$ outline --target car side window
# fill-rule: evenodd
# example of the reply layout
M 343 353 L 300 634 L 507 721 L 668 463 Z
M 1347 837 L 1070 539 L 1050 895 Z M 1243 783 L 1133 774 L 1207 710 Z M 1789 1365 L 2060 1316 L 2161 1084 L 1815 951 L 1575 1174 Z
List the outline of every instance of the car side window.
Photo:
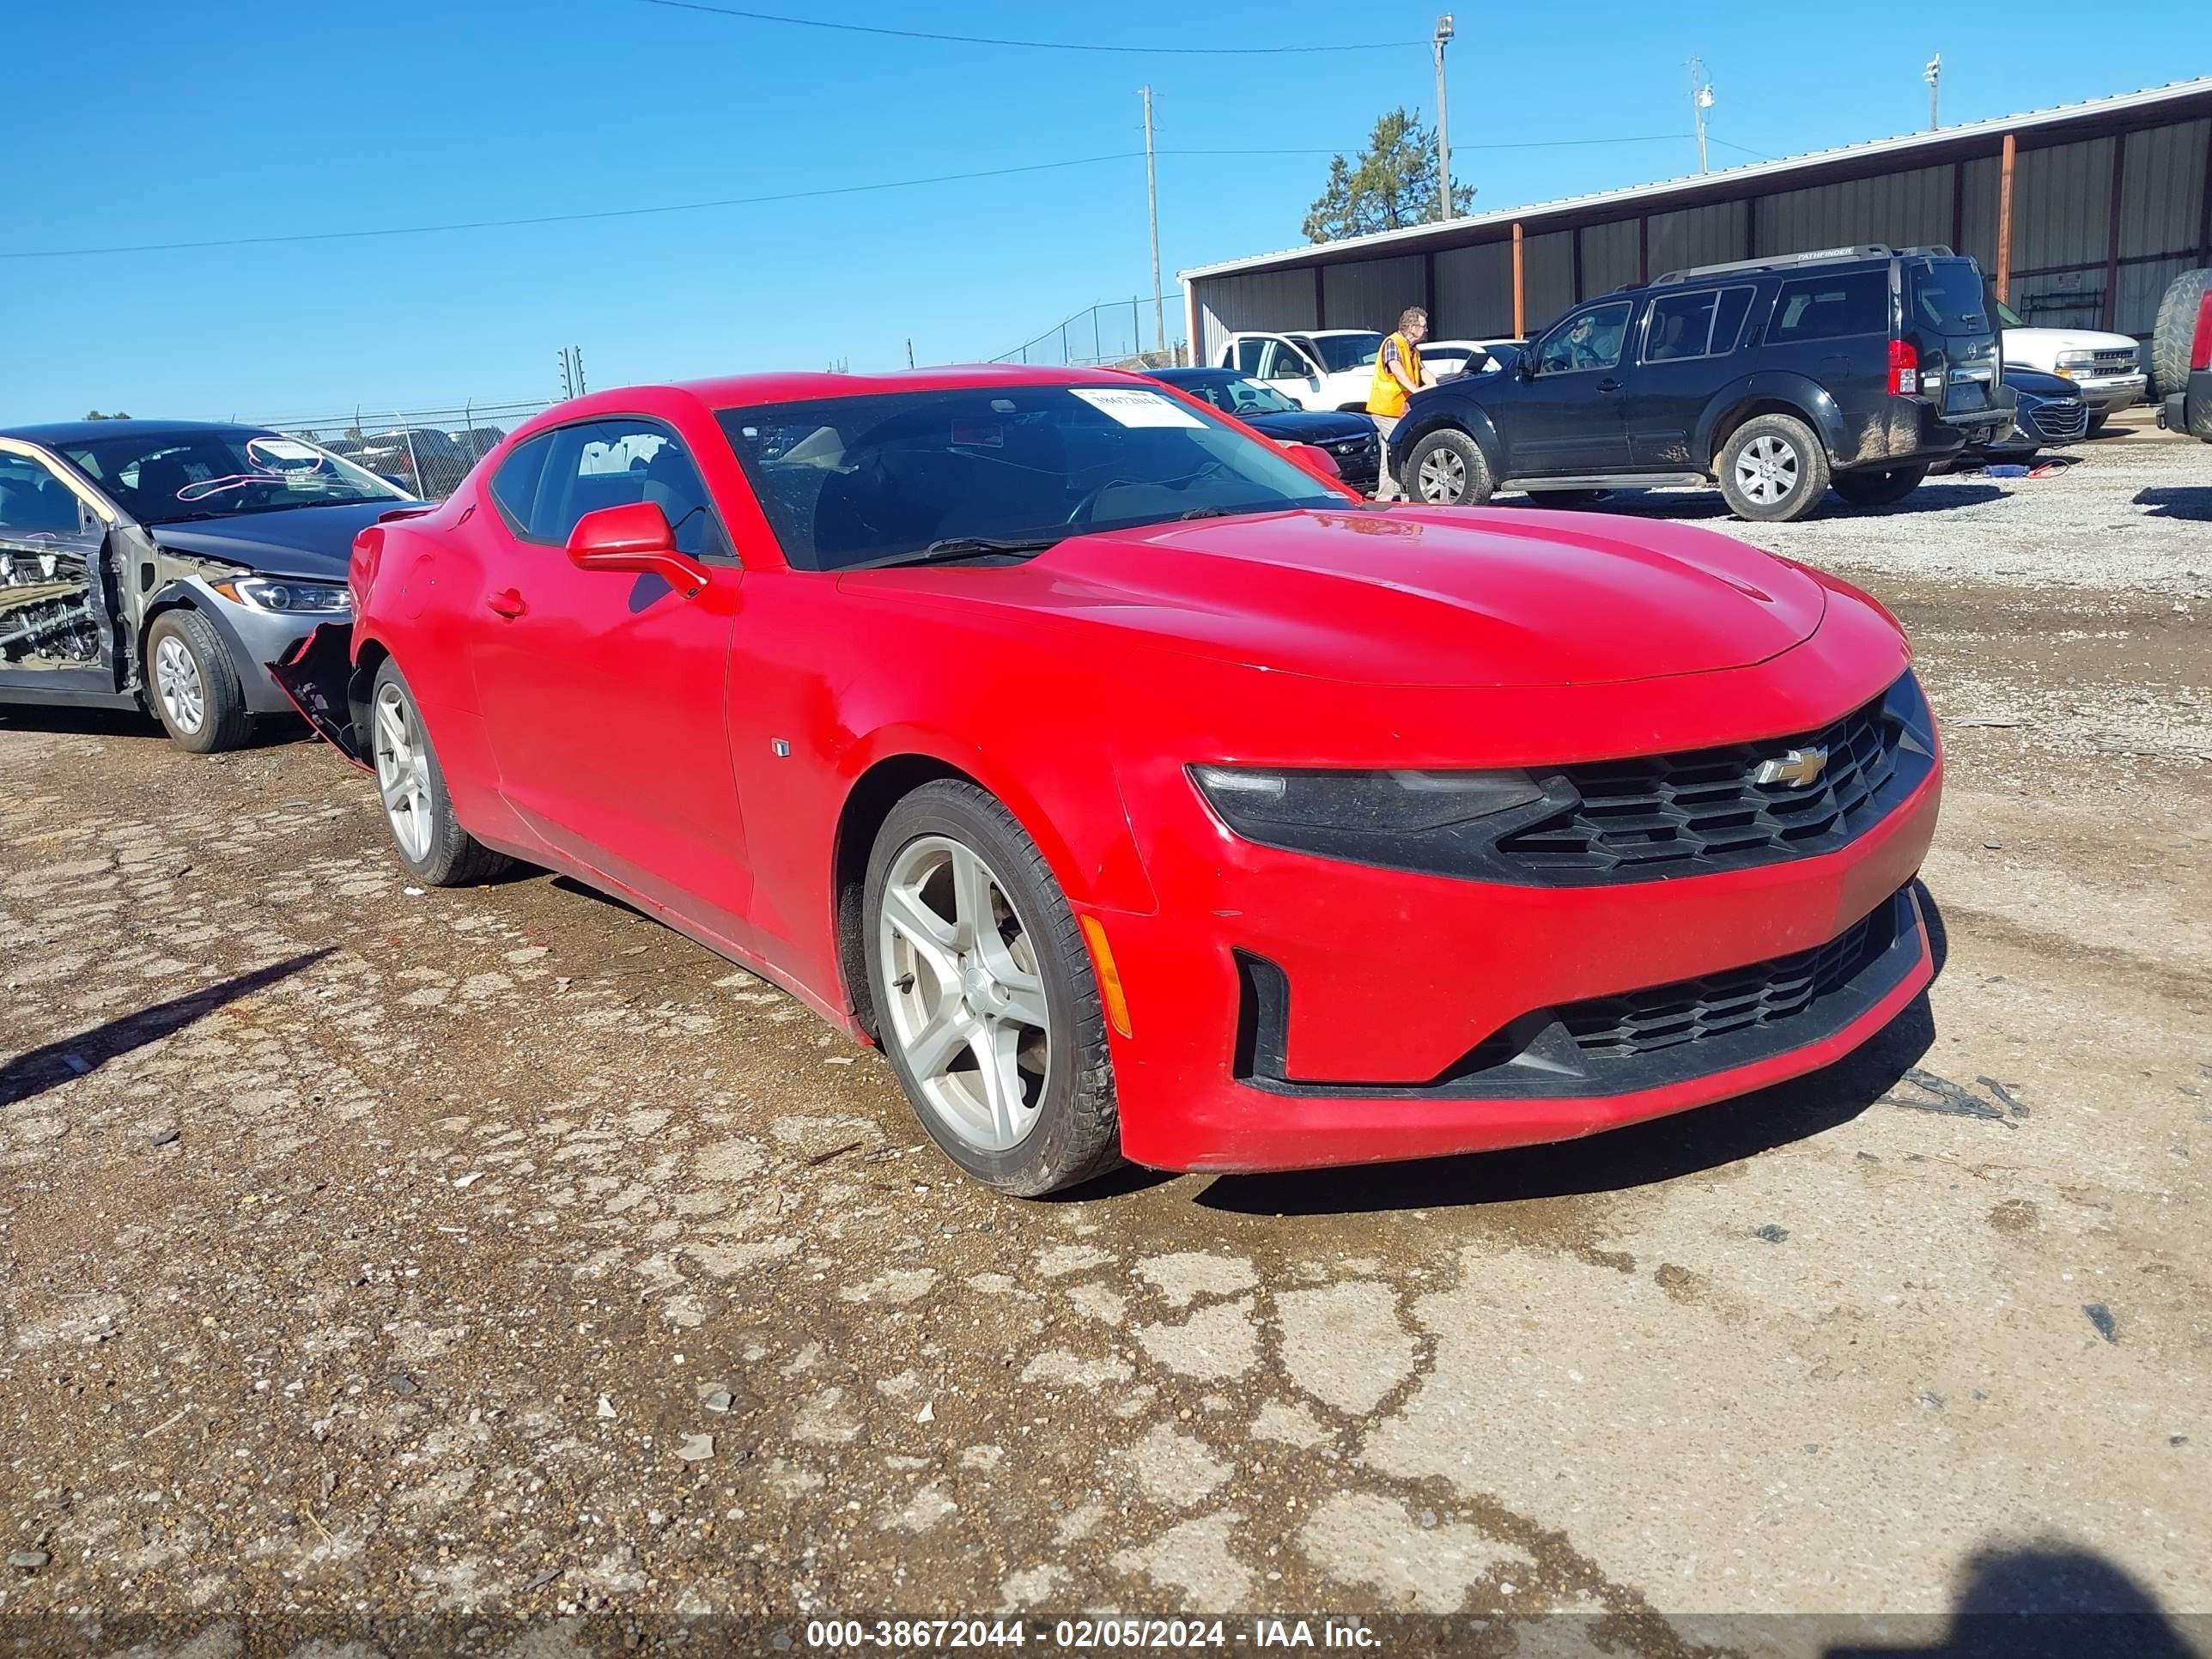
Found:
M 602 507 L 648 501 L 659 506 L 672 528 L 677 550 L 702 558 L 729 558 L 732 551 L 698 469 L 675 432 L 657 421 L 641 417 L 616 417 L 556 428 L 544 436 L 544 454 L 538 466 L 532 503 L 523 520 L 522 539 L 555 546 L 565 545 L 578 520 Z
M 1734 349 L 1755 289 L 1748 285 L 1662 296 L 1654 301 L 1647 326 L 1643 361 L 1653 363 L 1723 355 Z
M 1234 366 L 1240 374 L 1256 376 L 1260 371 L 1263 355 L 1269 342 L 1261 337 L 1249 337 L 1239 341 L 1237 345 Z
M 46 467 L 27 457 L 0 451 L 0 535 L 16 539 L 43 539 L 58 536 L 76 537 L 83 527 L 83 513 L 76 495 Z
M 547 456 L 555 434 L 545 433 L 518 445 L 502 461 L 489 480 L 489 493 L 512 532 L 520 537 L 528 537 L 530 517 L 536 500 Z
M 1790 343 L 1888 331 L 1890 285 L 1885 270 L 1870 270 L 1835 276 L 1792 279 L 1780 284 L 1765 332 L 1767 343 Z
M 1573 314 L 1547 332 L 1537 348 L 1534 370 L 1540 375 L 1614 368 L 1619 362 L 1634 304 L 1630 301 L 1605 303 Z
M 1304 380 L 1313 374 L 1306 359 L 1287 343 L 1274 342 L 1272 348 L 1272 354 L 1261 378 L 1273 380 Z

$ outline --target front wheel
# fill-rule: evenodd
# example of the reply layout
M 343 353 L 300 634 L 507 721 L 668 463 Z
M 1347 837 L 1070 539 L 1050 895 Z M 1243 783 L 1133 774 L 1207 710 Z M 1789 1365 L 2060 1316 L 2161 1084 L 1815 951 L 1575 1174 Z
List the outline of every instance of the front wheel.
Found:
M 1102 1003 L 1081 932 L 1061 890 L 1032 840 L 999 800 L 969 782 L 945 779 L 925 785 L 893 807 L 872 848 L 863 899 L 875 1033 L 922 1126 L 951 1160 L 983 1183 L 1017 1196 L 1038 1196 L 1092 1178 L 1119 1162 L 1118 1120 Z
M 435 886 L 473 885 L 493 879 L 510 868 L 513 860 L 483 845 L 460 827 L 454 815 L 449 792 L 411 691 L 395 661 L 387 658 L 379 667 L 372 686 L 369 750 L 391 835 L 403 863 L 417 878 Z
M 1431 433 L 1419 441 L 1409 452 L 1401 487 L 1414 500 L 1426 505 L 1480 505 L 1489 499 L 1495 484 L 1484 453 L 1469 434 L 1448 427 Z
M 1830 483 L 1830 465 L 1825 448 L 1808 425 L 1793 416 L 1771 414 L 1755 416 L 1735 429 L 1722 449 L 1717 465 L 1719 487 L 1730 510 L 1737 518 L 1757 522 L 1793 521 L 1815 510 Z
M 2106 428 L 2111 417 L 2109 412 L 2092 413 L 2087 418 L 2085 435 L 2093 436 L 2100 434 Z
M 1887 507 L 1902 501 L 1924 478 L 1929 470 L 1924 464 L 1888 469 L 1861 471 L 1835 475 L 1832 485 L 1844 501 L 1856 507 Z
M 191 752 L 209 753 L 237 749 L 246 741 L 252 726 L 240 676 L 224 641 L 206 617 L 191 609 L 175 609 L 158 616 L 146 635 L 148 690 L 153 710 L 174 743 Z

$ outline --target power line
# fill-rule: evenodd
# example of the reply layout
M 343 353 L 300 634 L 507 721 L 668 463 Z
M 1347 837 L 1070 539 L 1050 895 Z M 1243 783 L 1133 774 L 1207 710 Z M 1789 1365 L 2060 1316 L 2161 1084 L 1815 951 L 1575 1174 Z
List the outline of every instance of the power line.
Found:
M 434 234 L 475 230 L 522 228 L 702 211 L 739 206 L 762 205 L 1014 176 L 1142 159 L 1144 151 L 1135 150 L 1087 157 L 886 181 L 678 204 L 584 210 L 527 216 L 163 242 L 65 248 L 0 251 L 0 260 L 29 260 L 217 249 Z M 1628 137 L 1534 141 L 1457 146 L 1461 149 L 1527 149 L 1677 141 L 1681 134 Z M 1297 149 L 1183 149 L 1158 150 L 1159 156 L 1222 157 L 1273 155 L 1336 155 L 1344 150 Z
M 1042 41 L 928 32 L 800 17 L 702 3 L 699 0 L 640 0 L 641 3 L 750 21 L 922 41 L 1033 50 L 1137 55 L 1225 56 L 1288 55 L 1398 50 L 1427 45 L 1425 41 L 1391 41 L 1304 46 L 1143 46 L 1139 45 Z
M 478 229 L 518 228 L 696 211 L 744 205 L 760 205 L 1066 169 L 1142 158 L 1141 150 L 884 182 L 653 206 L 610 209 L 519 217 L 171 242 L 75 248 L 0 252 L 0 259 L 19 260 L 209 249 L 434 234 Z

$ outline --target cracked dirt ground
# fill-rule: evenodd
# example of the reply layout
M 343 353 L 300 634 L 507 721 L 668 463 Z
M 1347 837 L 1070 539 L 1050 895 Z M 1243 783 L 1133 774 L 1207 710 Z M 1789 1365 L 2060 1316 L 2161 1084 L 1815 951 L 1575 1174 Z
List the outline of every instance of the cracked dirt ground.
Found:
M 1591 1615 L 1546 1653 L 1776 1650 L 1711 1614 L 1945 1614 L 1995 1563 L 2054 1560 L 2176 1615 L 2212 1612 L 2206 1169 L 2212 1158 L 2212 489 L 2208 451 L 2137 437 L 2124 470 L 2100 453 L 2063 481 L 2072 511 L 2100 488 L 2126 563 L 2069 558 L 2068 586 L 1916 575 L 1894 542 L 1863 568 L 1864 520 L 1762 530 L 1759 540 L 1867 580 L 1914 628 L 1933 700 L 1949 726 L 1950 793 L 1926 879 L 1948 948 L 1932 995 L 1850 1061 L 1764 1095 L 1563 1149 L 1271 1179 L 1127 1176 L 1060 1203 L 1013 1203 L 964 1183 L 927 1146 L 888 1073 L 769 987 L 624 909 L 542 874 L 477 890 L 409 892 L 365 782 L 314 745 L 282 738 L 216 763 L 179 753 L 135 721 L 0 712 L 0 1641 L 40 1613 L 94 1613 L 179 1640 L 242 1618 L 882 1613 L 1384 1610 Z M 2039 499 L 2028 486 L 1969 509 L 2019 568 L 2036 556 Z M 1495 1626 L 1485 1651 L 1536 1650 L 1538 1626 Z M 2156 524 L 2131 495 L 2146 465 L 2162 477 Z

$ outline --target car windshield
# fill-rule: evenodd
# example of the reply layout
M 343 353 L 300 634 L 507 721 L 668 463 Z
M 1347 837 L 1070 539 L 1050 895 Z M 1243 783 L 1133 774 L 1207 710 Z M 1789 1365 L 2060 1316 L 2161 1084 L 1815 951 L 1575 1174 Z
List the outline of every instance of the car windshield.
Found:
M 1103 385 L 983 386 L 828 398 L 724 410 L 717 416 L 789 561 L 799 569 L 835 570 L 927 557 L 1034 552 L 1072 535 L 1191 518 L 1350 504 L 1273 447 L 1252 439 L 1154 388 Z
M 1980 277 L 1975 266 L 1966 259 L 1942 259 L 1916 264 L 1911 270 L 1912 304 L 1916 315 L 1923 325 L 1942 333 L 1986 331 L 1990 326 Z
M 1224 379 L 1168 382 L 1176 389 L 1240 417 L 1299 411 L 1300 406 L 1268 386 L 1249 379 L 1240 377 Z
M 1298 344 L 1318 360 L 1327 372 L 1339 373 L 1373 365 L 1382 343 L 1382 334 L 1364 331 L 1293 337 Z
M 65 458 L 138 523 L 152 525 L 322 504 L 407 500 L 406 494 L 374 474 L 306 441 L 274 433 L 243 429 L 139 434 L 83 441 L 58 447 Z

